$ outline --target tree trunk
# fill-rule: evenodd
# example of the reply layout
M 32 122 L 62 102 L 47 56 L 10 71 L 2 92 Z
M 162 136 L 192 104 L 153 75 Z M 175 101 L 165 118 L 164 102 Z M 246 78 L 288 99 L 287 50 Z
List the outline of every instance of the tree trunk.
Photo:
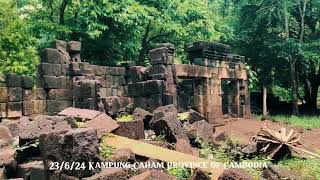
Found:
M 141 49 L 139 53 L 138 61 L 138 65 L 143 65 L 145 59 L 145 55 L 148 49 L 149 45 L 149 35 L 151 27 L 151 21 L 149 21 L 145 31 L 145 33 L 141 43 Z
M 289 57 L 290 69 L 291 82 L 292 98 L 292 111 L 293 115 L 298 115 L 299 111 L 298 113 L 298 101 L 297 88 L 296 75 L 295 77 L 296 71 L 295 64 L 295 60 L 292 59 L 292 57 Z
M 267 106 L 267 87 L 265 86 L 262 87 L 263 95 L 263 115 L 264 117 L 268 115 Z

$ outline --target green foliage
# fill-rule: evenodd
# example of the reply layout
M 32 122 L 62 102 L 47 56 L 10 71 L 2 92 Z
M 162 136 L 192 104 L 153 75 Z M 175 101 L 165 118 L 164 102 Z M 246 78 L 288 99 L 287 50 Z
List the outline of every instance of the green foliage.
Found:
M 194 0 L 190 1 L 170 0 L 148 1 L 142 0 L 129 0 L 125 1 L 105 0 L 101 1 L 87 0 L 82 1 L 78 0 L 64 0 L 60 1 L 38 0 L 34 0 L 29 3 L 20 3 L 20 9 L 24 11 L 24 16 L 30 20 L 29 28 L 37 39 L 41 48 L 48 44 L 45 43 L 56 38 L 62 38 L 68 40 L 82 40 L 85 51 L 81 52 L 83 58 L 95 63 L 105 65 L 114 65 L 120 61 L 135 61 L 139 64 L 146 64 L 148 51 L 159 43 L 168 41 L 176 45 L 177 51 L 180 61 L 187 62 L 183 52 L 186 45 L 197 40 L 217 41 L 225 32 L 227 26 L 222 24 L 222 19 L 217 10 L 220 8 L 218 4 L 212 3 L 208 0 Z M 63 17 L 58 13 L 62 6 L 63 2 L 67 2 Z
M 180 168 L 168 168 L 167 170 L 168 174 L 169 174 L 176 177 L 180 179 L 187 179 L 191 177 L 192 173 L 192 169 L 188 168 L 182 168 L 178 167 Z
M 154 140 L 157 141 L 164 141 L 166 138 L 166 134 L 162 132 L 160 134 L 156 136 Z
M 134 120 L 134 116 L 132 115 L 122 115 L 122 116 L 117 118 L 116 120 L 119 122 L 129 122 Z
M 99 144 L 99 153 L 100 157 L 104 158 L 108 158 L 112 156 L 114 154 L 115 148 L 111 146 L 109 146 L 102 142 L 102 143 Z
M 188 112 L 184 112 L 182 113 L 178 113 L 178 120 L 182 121 L 186 121 L 190 115 L 190 113 Z
M 213 156 L 215 151 L 213 149 L 210 143 L 207 142 L 203 140 L 198 137 L 197 137 L 195 141 L 200 144 L 199 153 L 200 157 L 208 159 L 214 159 L 214 157 Z
M 0 0 L 0 73 L 4 73 L 11 72 L 19 74 L 27 74 L 34 75 L 36 71 L 36 66 L 39 62 L 37 52 L 35 48 L 36 42 L 34 37 L 32 37 L 26 26 L 27 25 L 25 19 L 18 14 L 18 10 L 13 1 L 11 0 Z
M 320 161 L 317 159 L 308 159 L 298 158 L 294 158 L 292 159 L 287 159 L 279 162 L 279 166 L 293 171 L 300 175 L 304 179 L 319 179 L 320 175 Z

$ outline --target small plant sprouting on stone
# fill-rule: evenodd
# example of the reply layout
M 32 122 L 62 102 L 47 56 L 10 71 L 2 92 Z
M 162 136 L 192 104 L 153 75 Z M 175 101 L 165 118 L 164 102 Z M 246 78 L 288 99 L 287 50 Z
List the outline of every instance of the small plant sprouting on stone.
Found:
M 154 140 L 157 141 L 164 141 L 166 138 L 166 134 L 163 132 L 160 133 L 160 134 L 156 136 Z
M 209 145 L 211 144 L 203 140 L 199 137 L 198 136 L 195 140 L 195 142 L 199 143 L 200 145 L 199 154 L 200 152 L 200 157 L 208 159 L 214 159 L 213 156 L 214 152 L 211 145 Z
M 134 120 L 134 116 L 132 115 L 123 115 L 119 117 L 116 119 L 118 122 L 129 122 Z
M 178 113 L 178 120 L 182 121 L 186 121 L 190 115 L 190 113 L 188 112 L 184 112 L 182 113 Z
M 103 143 L 100 143 L 99 148 L 99 153 L 100 157 L 104 158 L 108 158 L 112 156 L 114 154 L 115 148 L 111 146 L 109 146 Z

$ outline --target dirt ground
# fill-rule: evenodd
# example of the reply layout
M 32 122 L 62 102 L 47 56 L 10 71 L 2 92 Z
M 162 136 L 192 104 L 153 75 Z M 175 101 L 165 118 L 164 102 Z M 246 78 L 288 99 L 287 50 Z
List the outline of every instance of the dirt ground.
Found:
M 302 144 L 300 147 L 308 150 L 314 152 L 320 150 L 320 128 L 309 130 L 304 129 L 302 128 L 298 128 L 291 125 L 274 122 L 268 120 L 264 121 L 261 121 L 252 119 L 234 118 L 236 119 L 223 120 L 227 123 L 224 126 L 216 127 L 216 133 L 218 133 L 224 131 L 228 137 L 229 137 L 233 140 L 237 141 L 241 144 L 247 144 L 252 136 L 256 135 L 262 126 L 266 124 L 269 128 L 276 130 L 280 130 L 283 126 L 287 128 L 288 129 L 292 128 L 293 129 L 297 132 L 301 133 L 301 138 L 300 143 Z M 222 121 L 221 119 L 220 122 Z

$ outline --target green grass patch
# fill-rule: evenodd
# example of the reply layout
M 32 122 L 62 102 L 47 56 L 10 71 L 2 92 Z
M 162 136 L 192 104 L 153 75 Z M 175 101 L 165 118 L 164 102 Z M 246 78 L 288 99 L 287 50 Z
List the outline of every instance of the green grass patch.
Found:
M 167 170 L 168 174 L 169 174 L 178 178 L 179 179 L 189 179 L 191 177 L 192 173 L 192 169 L 188 168 L 168 168 Z
M 273 115 L 275 116 L 271 116 L 271 120 L 272 119 L 277 122 L 286 123 L 296 126 L 301 127 L 307 129 L 320 128 L 320 116 L 293 116 L 277 115 Z M 257 119 L 261 119 L 262 116 L 260 115 L 259 115 L 255 117 L 257 117 Z
M 134 120 L 134 116 L 132 115 L 124 115 L 122 116 L 117 118 L 116 120 L 119 122 L 129 122 Z
M 305 159 L 296 157 L 296 158 L 289 159 L 280 161 L 278 164 L 281 167 L 291 170 L 295 172 L 299 175 L 302 176 L 303 179 L 315 179 L 320 180 L 320 160 L 318 159 Z
M 107 145 L 102 142 L 102 143 L 99 144 L 99 153 L 100 157 L 105 158 L 111 157 L 114 153 L 115 149 L 114 147 L 110 146 Z

